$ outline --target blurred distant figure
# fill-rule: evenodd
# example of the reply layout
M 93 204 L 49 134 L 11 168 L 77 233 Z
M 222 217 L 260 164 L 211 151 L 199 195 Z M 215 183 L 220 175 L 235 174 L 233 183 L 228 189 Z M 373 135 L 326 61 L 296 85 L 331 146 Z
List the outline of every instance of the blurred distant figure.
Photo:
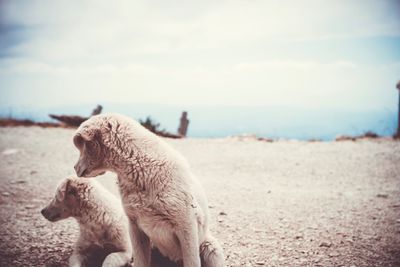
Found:
M 190 121 L 187 118 L 187 112 L 185 111 L 183 111 L 180 120 L 180 124 L 178 130 L 178 134 L 181 136 L 185 137 L 187 133 L 188 126 Z
M 97 107 L 93 110 L 91 115 L 94 116 L 100 114 L 102 110 L 102 106 L 101 105 L 97 105 Z

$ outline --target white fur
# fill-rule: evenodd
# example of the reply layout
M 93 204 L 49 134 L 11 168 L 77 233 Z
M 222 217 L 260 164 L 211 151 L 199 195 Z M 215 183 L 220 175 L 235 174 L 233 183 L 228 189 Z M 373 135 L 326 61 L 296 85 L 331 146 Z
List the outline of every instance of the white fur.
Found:
M 101 166 L 91 161 L 90 156 L 81 155 L 77 165 L 77 173 L 84 173 L 85 178 L 95 176 L 99 171 L 109 170 L 117 173 L 122 200 L 124 209 L 129 219 L 130 225 L 135 267 L 150 267 L 150 252 L 152 244 L 158 248 L 162 254 L 174 261 L 182 261 L 185 267 L 205 267 L 219 267 L 224 266 L 224 260 L 222 248 L 209 231 L 207 199 L 201 185 L 192 173 L 186 160 L 175 150 L 161 139 L 144 128 L 137 122 L 127 117 L 113 114 L 103 114 L 92 117 L 81 125 L 75 134 L 90 142 L 96 142 L 100 148 L 99 154 L 103 161 Z M 83 170 L 87 166 L 97 166 L 96 168 Z
M 46 208 L 42 212 L 46 218 L 50 218 L 56 214 L 61 214 L 51 221 L 56 221 L 70 217 L 74 217 L 79 222 L 80 233 L 79 237 L 74 247 L 74 251 L 69 260 L 69 266 L 74 267 L 89 265 L 91 257 L 105 258 L 102 264 L 103 267 L 120 267 L 130 263 L 132 256 L 132 251 L 129 236 L 128 221 L 119 201 L 115 196 L 94 180 L 74 178 L 67 178 L 61 182 L 57 189 L 56 196 Z M 96 256 L 90 255 L 96 250 Z

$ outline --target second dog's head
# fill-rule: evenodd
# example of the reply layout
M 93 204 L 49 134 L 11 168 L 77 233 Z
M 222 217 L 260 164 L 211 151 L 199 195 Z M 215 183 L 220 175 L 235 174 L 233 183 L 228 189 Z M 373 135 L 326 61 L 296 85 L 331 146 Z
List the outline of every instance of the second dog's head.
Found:
M 75 177 L 71 177 L 64 180 L 58 185 L 55 196 L 47 206 L 41 210 L 42 215 L 48 220 L 52 222 L 58 221 L 67 218 L 71 216 L 77 216 L 79 212 L 79 209 L 82 198 L 83 197 L 81 192 L 87 190 L 82 190 L 82 186 L 86 188 L 89 186 L 88 182 Z

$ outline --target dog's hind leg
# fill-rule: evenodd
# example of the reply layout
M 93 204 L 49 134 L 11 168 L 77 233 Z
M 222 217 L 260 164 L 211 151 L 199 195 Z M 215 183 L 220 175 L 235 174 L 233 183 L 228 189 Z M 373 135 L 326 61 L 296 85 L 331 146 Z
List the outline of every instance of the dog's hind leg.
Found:
M 115 267 L 130 266 L 131 257 L 132 259 L 131 253 L 127 252 L 123 251 L 125 252 L 115 252 L 108 255 L 105 259 L 102 265 L 102 267 Z
M 70 258 L 69 259 L 69 267 L 81 267 L 85 265 L 84 263 L 85 259 L 82 255 L 74 251 Z
M 225 267 L 223 251 L 221 246 L 217 240 L 216 240 L 213 236 L 209 235 L 208 236 L 204 242 L 200 245 L 200 254 L 202 265 L 202 267 Z

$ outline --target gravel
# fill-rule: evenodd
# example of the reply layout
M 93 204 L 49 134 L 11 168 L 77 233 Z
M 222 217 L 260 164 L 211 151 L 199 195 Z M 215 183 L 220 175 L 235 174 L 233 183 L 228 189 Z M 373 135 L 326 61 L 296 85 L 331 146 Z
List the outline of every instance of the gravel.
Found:
M 291 141 L 263 142 L 252 138 L 166 140 L 186 156 L 204 187 L 209 199 L 212 231 L 224 247 L 228 266 L 400 266 L 400 143 L 389 139 L 371 139 L 337 142 L 311 142 Z M 40 211 L 52 197 L 57 183 L 68 175 L 74 174 L 73 166 L 78 156 L 78 152 L 72 145 L 73 129 L 46 129 L 35 127 L 16 127 L 12 128 L 0 128 L 0 266 L 66 266 L 78 233 L 77 223 L 71 218 L 57 223 L 50 223 L 41 216 Z M 108 173 L 98 179 L 116 194 L 115 175 Z

